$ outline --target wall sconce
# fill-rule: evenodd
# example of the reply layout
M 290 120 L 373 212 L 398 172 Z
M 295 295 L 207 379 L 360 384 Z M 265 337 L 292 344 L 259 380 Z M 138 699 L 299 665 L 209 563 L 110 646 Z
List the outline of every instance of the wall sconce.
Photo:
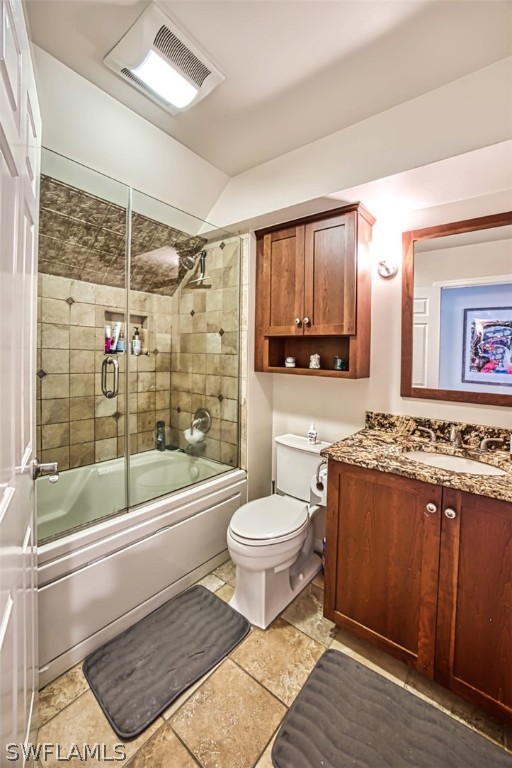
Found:
M 378 274 L 384 279 L 391 279 L 397 274 L 398 270 L 398 265 L 392 263 L 385 260 L 378 261 L 377 268 Z

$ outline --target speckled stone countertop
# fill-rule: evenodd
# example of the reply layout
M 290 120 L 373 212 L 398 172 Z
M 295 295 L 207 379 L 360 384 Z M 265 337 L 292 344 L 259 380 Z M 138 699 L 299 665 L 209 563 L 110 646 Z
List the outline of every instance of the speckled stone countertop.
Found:
M 352 465 L 400 475 L 421 481 L 506 501 L 512 502 L 512 462 L 508 449 L 511 432 L 477 425 L 470 425 L 408 417 L 397 417 L 369 412 L 366 419 L 366 427 L 352 436 L 335 443 L 320 452 L 323 457 Z M 506 476 L 476 475 L 429 466 L 403 456 L 404 451 L 418 450 L 468 458 L 500 468 L 506 472 Z M 506 450 L 498 449 L 479 451 L 478 446 L 482 437 L 497 437 L 505 440 Z M 451 426 L 458 426 L 468 447 L 455 449 L 446 439 Z M 425 426 L 436 433 L 437 443 L 429 442 L 417 428 Z

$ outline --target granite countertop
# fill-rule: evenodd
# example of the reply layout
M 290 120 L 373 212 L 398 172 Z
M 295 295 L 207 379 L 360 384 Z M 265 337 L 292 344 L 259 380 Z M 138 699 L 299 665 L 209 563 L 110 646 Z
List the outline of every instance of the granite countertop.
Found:
M 366 428 L 351 436 L 337 442 L 320 452 L 323 457 L 355 466 L 396 474 L 421 481 L 506 501 L 512 502 L 512 461 L 507 450 L 489 450 L 485 452 L 474 449 L 456 449 L 446 442 L 432 443 L 417 436 L 387 429 Z M 403 451 L 418 450 L 468 458 L 500 468 L 508 473 L 504 476 L 478 475 L 447 470 L 426 465 L 403 456 Z

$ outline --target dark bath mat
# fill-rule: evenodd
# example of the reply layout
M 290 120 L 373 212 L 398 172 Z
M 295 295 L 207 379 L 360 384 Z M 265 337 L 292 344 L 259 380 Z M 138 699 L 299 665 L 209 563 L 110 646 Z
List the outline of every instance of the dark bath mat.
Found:
M 430 704 L 338 651 L 328 649 L 320 658 L 284 719 L 272 750 L 272 760 L 275 768 L 448 768 L 512 768 L 512 755 Z
M 251 626 L 245 618 L 203 586 L 197 585 L 180 594 L 95 651 L 84 660 L 83 670 L 93 692 L 116 734 L 123 739 L 133 739 L 161 714 L 180 694 L 210 670 L 238 644 L 249 632 Z

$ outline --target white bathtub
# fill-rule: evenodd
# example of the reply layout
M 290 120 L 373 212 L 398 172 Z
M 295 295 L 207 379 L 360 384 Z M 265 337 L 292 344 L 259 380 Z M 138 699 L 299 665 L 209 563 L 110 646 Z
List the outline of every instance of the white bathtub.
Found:
M 57 483 L 51 484 L 46 476 L 37 479 L 37 529 L 39 542 L 75 529 L 119 512 L 127 507 L 125 481 L 125 463 L 123 457 L 93 465 L 68 470 L 62 473 Z M 131 507 L 150 501 L 156 497 L 171 493 L 228 471 L 232 468 L 204 457 L 194 457 L 179 451 L 161 451 L 153 450 L 130 457 L 129 479 Z
M 130 494 L 141 502 L 157 493 L 168 491 L 171 472 L 175 491 L 127 512 L 105 518 L 116 506 L 114 490 L 120 482 L 123 489 L 122 461 L 118 460 L 63 473 L 57 485 L 37 483 L 43 525 L 48 527 L 65 514 L 73 528 L 99 518 L 98 522 L 46 543 L 38 548 L 40 686 L 44 685 L 85 657 L 92 651 L 190 585 L 227 559 L 226 532 L 232 514 L 246 499 L 246 473 L 205 459 L 195 459 L 179 452 L 159 454 L 155 451 L 135 457 L 130 477 Z M 57 490 L 52 506 L 47 500 Z

